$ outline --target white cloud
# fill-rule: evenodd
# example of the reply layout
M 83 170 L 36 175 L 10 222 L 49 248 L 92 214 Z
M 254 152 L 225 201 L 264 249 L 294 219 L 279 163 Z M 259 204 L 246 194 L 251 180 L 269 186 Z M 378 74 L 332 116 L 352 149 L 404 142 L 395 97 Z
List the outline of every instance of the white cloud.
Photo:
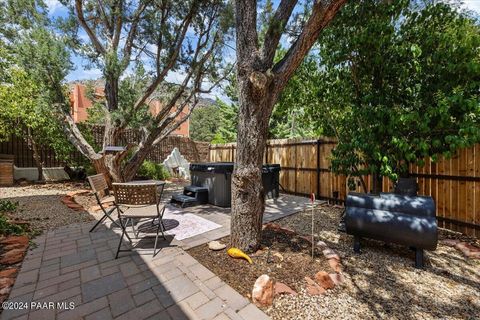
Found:
M 50 14 L 53 15 L 58 9 L 62 8 L 62 4 L 57 0 L 45 0 L 45 4 L 46 4 Z
M 476 12 L 480 14 L 480 0 L 464 0 L 464 7 L 468 9 Z

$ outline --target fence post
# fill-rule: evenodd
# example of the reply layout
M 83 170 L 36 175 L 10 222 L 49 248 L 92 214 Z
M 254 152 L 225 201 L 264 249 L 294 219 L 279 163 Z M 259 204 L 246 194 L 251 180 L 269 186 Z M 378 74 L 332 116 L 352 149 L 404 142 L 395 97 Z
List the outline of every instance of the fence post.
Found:
M 268 164 L 268 149 L 269 145 L 267 140 L 265 151 L 265 164 Z
M 317 139 L 316 144 L 316 148 L 317 148 L 316 152 L 317 156 L 317 162 L 316 166 L 317 172 L 317 199 L 320 199 L 320 139 Z

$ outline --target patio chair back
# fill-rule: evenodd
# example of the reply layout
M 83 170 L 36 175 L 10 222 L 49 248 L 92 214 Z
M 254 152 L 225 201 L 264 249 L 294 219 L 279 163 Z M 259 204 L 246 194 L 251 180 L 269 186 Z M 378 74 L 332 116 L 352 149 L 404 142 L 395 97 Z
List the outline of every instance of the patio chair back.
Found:
M 130 185 L 118 183 L 114 183 L 113 187 L 115 199 L 115 203 L 118 205 L 127 205 L 140 206 L 157 205 L 159 204 L 161 195 L 159 195 L 158 191 L 157 186 L 153 184 L 137 185 Z M 162 189 L 163 192 L 163 186 Z
M 89 176 L 87 178 L 91 187 L 93 192 L 100 197 L 102 197 L 109 194 L 108 190 L 109 190 L 107 181 L 106 180 L 104 174 L 100 173 L 95 175 Z

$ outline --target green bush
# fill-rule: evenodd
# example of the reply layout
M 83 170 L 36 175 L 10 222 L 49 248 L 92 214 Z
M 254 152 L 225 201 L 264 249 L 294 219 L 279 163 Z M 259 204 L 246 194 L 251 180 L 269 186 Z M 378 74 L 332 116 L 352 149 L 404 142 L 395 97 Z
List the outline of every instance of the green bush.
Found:
M 2 214 L 0 214 L 0 235 L 4 236 L 11 235 L 20 235 L 25 233 L 25 230 L 19 225 L 9 223 L 6 216 Z
M 151 161 L 145 160 L 147 161 L 144 161 L 137 173 L 137 175 L 143 177 L 151 179 L 160 180 L 164 180 L 170 178 L 170 175 L 168 171 L 163 165 Z
M 12 212 L 16 210 L 18 206 L 18 202 L 14 202 L 7 200 L 0 200 L 0 212 Z

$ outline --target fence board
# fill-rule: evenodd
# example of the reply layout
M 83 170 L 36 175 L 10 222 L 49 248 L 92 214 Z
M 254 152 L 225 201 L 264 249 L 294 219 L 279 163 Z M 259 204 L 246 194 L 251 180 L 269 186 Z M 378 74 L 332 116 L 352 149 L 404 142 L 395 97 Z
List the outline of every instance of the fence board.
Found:
M 460 150 L 450 159 L 441 159 L 436 162 L 426 159 L 424 166 L 410 165 L 409 170 L 411 174 L 416 175 L 419 186 L 419 194 L 432 196 L 436 203 L 440 226 L 478 237 L 480 231 L 480 143 L 470 148 Z M 282 139 L 268 141 L 265 156 L 265 162 L 281 164 L 282 168 L 280 175 L 280 183 L 283 190 L 290 193 L 308 195 L 315 192 L 317 198 L 330 200 L 334 202 L 343 201 L 348 193 L 347 177 L 330 172 L 330 159 L 336 141 L 326 138 L 315 140 Z M 235 157 L 236 143 L 223 145 L 210 145 L 209 161 L 234 161 Z M 391 191 L 393 187 L 393 182 L 384 177 L 382 184 L 384 191 Z M 369 175 L 364 178 L 368 190 L 372 189 L 372 180 Z M 363 192 L 361 186 L 357 185 L 355 191 Z

